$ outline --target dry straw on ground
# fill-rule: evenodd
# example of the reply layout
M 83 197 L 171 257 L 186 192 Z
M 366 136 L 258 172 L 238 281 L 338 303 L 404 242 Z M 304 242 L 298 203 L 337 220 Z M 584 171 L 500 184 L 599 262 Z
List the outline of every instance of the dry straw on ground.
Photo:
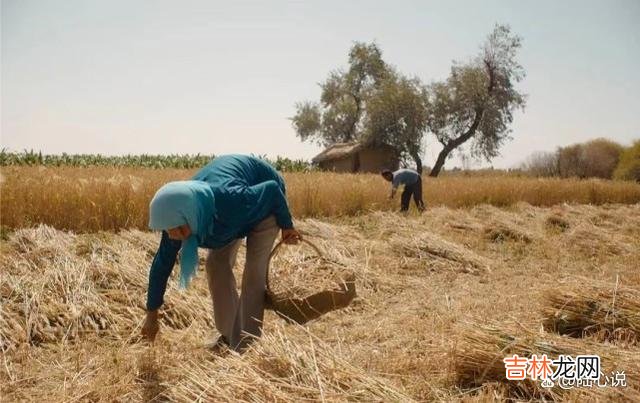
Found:
M 177 267 L 172 275 L 163 306 L 160 333 L 154 346 L 138 341 L 146 293 L 148 270 L 159 241 L 158 235 L 135 230 L 74 234 L 43 226 L 8 232 L 0 245 L 0 339 L 0 393 L 6 401 L 208 401 L 298 401 L 302 398 L 315 401 L 502 401 L 519 396 L 535 396 L 535 390 L 495 378 L 477 382 L 478 377 L 496 357 L 502 359 L 499 344 L 512 336 L 526 351 L 545 352 L 546 345 L 605 357 L 607 370 L 626 370 L 628 387 L 563 392 L 562 401 L 638 401 L 638 346 L 595 338 L 573 338 L 542 331 L 546 290 L 569 288 L 578 278 L 595 285 L 605 282 L 614 290 L 616 275 L 621 288 L 640 290 L 637 263 L 640 259 L 640 205 L 560 205 L 545 209 L 521 203 L 505 208 L 483 205 L 468 209 L 431 208 L 421 216 L 379 212 L 337 219 L 311 219 L 294 221 L 332 261 L 339 261 L 354 272 L 358 295 L 347 308 L 328 313 L 302 327 L 287 323 L 267 311 L 263 336 L 246 355 L 214 355 L 204 347 L 218 336 L 211 317 L 211 302 L 203 270 L 199 271 L 188 291 L 177 290 Z M 311 252 L 303 246 L 285 248 L 281 264 L 273 272 L 289 273 L 290 285 L 309 289 L 331 285 L 334 281 L 317 275 L 323 271 Z M 485 228 L 499 224 L 531 234 L 530 243 L 510 239 L 496 243 L 486 237 Z M 565 232 L 546 224 L 549 215 L 558 215 L 569 224 Z M 469 327 L 463 323 L 495 324 L 500 336 Z M 241 248 L 235 273 L 240 276 L 245 254 Z M 467 357 L 466 367 L 456 366 L 455 356 Z
M 293 338 L 281 330 L 266 335 L 261 343 L 243 357 L 235 356 L 223 364 L 214 360 L 203 360 L 198 363 L 183 366 L 189 380 L 178 384 L 174 391 L 187 400 L 212 401 L 216 400 L 231 401 L 362 401 L 409 402 L 413 399 L 380 377 L 370 374 L 337 354 L 320 339 L 300 329 L 296 329 L 297 337 Z M 195 381 L 208 379 L 211 373 L 218 373 L 222 370 L 242 374 L 241 380 L 231 378 L 218 383 L 199 382 Z
M 25 343 L 36 345 L 53 342 L 65 342 L 77 339 L 88 333 L 117 340 L 131 339 L 133 330 L 139 325 L 140 315 L 144 310 L 144 297 L 146 293 L 147 269 L 150 257 L 143 244 L 135 240 L 151 235 L 132 230 L 116 238 L 107 234 L 90 234 L 80 237 L 55 230 L 46 226 L 40 226 L 34 229 L 19 230 L 13 234 L 7 245 L 13 251 L 2 255 L 3 274 L 0 284 L 3 300 L 0 321 L 0 342 L 5 349 Z M 208 309 L 208 298 L 203 300 L 201 293 L 179 293 L 177 300 L 168 301 L 163 320 L 168 325 L 177 329 L 188 327 L 195 321 L 211 324 L 210 316 L 200 314 Z
M 74 350 L 78 347 L 86 351 L 85 340 L 97 340 L 112 347 L 94 351 L 88 362 L 77 368 L 80 372 L 74 377 L 83 379 L 82 371 L 116 377 L 124 369 L 139 374 L 127 382 L 144 384 L 142 398 L 146 400 L 160 394 L 169 395 L 180 401 L 220 399 L 230 401 L 290 400 L 292 396 L 316 400 L 349 396 L 353 399 L 395 401 L 411 399 L 386 382 L 339 357 L 318 338 L 300 328 L 298 338 L 293 340 L 277 329 L 266 335 L 262 343 L 243 357 L 232 355 L 222 364 L 204 350 L 175 370 L 175 380 L 186 379 L 169 387 L 158 380 L 158 368 L 167 364 L 150 349 L 146 354 L 136 346 L 143 308 L 147 272 L 154 235 L 133 231 L 126 231 L 117 236 L 105 233 L 78 235 L 68 234 L 46 226 L 14 232 L 3 247 L 2 264 L 6 271 L 0 283 L 3 303 L 0 318 L 0 346 L 4 354 L 10 354 L 13 363 L 6 369 L 10 384 L 21 385 L 24 381 L 12 374 L 29 370 L 27 361 L 20 362 L 19 357 L 35 348 L 46 356 L 48 347 L 58 345 Z M 173 290 L 163 309 L 162 325 L 180 334 L 175 341 L 203 336 L 202 328 L 211 328 L 209 298 L 203 279 L 199 277 L 190 291 L 179 293 Z M 318 280 L 315 286 L 330 285 L 320 267 L 303 267 L 307 256 L 297 247 L 289 247 L 276 263 L 281 274 L 289 273 L 297 291 L 314 289 L 313 279 Z M 98 386 L 105 387 L 92 379 L 86 394 L 64 395 L 68 398 L 111 400 L 115 395 L 102 395 Z M 215 384 L 199 381 L 213 373 L 224 373 L 235 370 L 244 380 L 229 378 Z M 136 367 L 132 369 L 121 352 L 130 346 L 138 355 Z M 43 391 L 38 388 L 30 395 L 16 388 L 10 392 L 13 398 L 33 399 Z M 340 252 L 335 248 L 327 253 L 335 267 Z M 130 392 L 126 385 L 118 382 L 115 390 L 126 396 Z M 103 360 L 104 355 L 113 357 L 113 363 Z M 343 257 L 340 265 L 345 266 L 349 258 Z M 73 371 L 61 362 L 64 371 Z M 308 230 L 315 231 L 318 226 L 311 225 Z M 306 269 L 307 276 L 297 272 Z M 57 390 L 55 385 L 45 387 Z

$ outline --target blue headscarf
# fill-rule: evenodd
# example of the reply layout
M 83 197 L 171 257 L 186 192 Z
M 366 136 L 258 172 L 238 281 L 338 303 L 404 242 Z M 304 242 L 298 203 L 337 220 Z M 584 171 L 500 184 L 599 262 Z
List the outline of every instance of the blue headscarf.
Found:
M 181 265 L 180 280 L 180 288 L 186 288 L 191 279 L 195 275 L 198 262 L 198 256 L 197 252 L 199 243 L 203 241 L 206 236 L 212 232 L 214 215 L 216 211 L 214 195 L 210 185 L 204 181 L 183 181 L 169 182 L 159 189 L 151 201 L 149 210 L 150 216 L 149 227 L 154 230 L 165 230 L 188 224 L 192 233 L 187 239 L 182 241 L 180 265 Z

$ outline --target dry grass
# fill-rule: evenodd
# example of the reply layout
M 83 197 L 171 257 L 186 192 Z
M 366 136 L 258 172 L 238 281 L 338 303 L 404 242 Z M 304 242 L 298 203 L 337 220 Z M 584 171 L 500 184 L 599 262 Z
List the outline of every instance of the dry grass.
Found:
M 83 232 L 127 228 L 146 229 L 148 204 L 155 191 L 167 181 L 189 178 L 195 170 L 91 167 L 87 168 L 61 167 L 3 167 L 1 188 L 2 196 L 2 224 L 11 228 L 19 228 L 39 223 L 45 223 L 56 228 Z M 535 206 L 549 206 L 565 203 L 587 203 L 597 205 L 609 203 L 640 203 L 640 185 L 635 183 L 596 180 L 544 179 L 509 177 L 453 177 L 424 178 L 424 198 L 428 206 L 469 207 L 481 204 L 500 206 L 511 206 L 519 202 L 526 202 Z M 393 210 L 398 208 L 399 200 L 388 200 L 389 184 L 376 174 L 338 174 L 314 172 L 285 174 L 291 208 L 295 217 L 327 217 L 357 215 L 374 210 Z
M 330 258 L 341 261 L 355 274 L 358 296 L 348 308 L 331 312 L 303 326 L 287 324 L 268 311 L 263 336 L 246 355 L 215 355 L 203 347 L 217 337 L 211 318 L 211 304 L 202 267 L 188 292 L 177 291 L 177 270 L 171 276 L 159 338 L 153 346 L 138 340 L 145 298 L 148 269 L 159 235 L 133 230 L 110 233 L 71 234 L 43 226 L 10 232 L 0 246 L 0 334 L 1 340 L 0 393 L 6 401 L 280 401 L 499 401 L 542 397 L 535 385 L 506 382 L 492 363 L 505 357 L 505 339 L 512 351 L 555 354 L 561 351 L 601 354 L 605 371 L 625 370 L 628 388 L 586 389 L 547 393 L 546 398 L 573 401 L 637 401 L 640 394 L 639 346 L 595 338 L 572 338 L 544 330 L 548 292 L 572 288 L 579 281 L 599 288 L 640 291 L 640 205 L 559 205 L 548 209 L 519 203 L 505 209 L 483 204 L 469 209 L 432 208 L 423 215 L 405 217 L 395 213 L 381 212 L 330 220 L 306 219 L 297 223 Z M 304 265 L 311 253 L 302 247 L 287 249 L 275 271 L 291 274 L 292 285 L 323 287 L 331 282 L 310 269 L 321 264 Z M 485 234 L 497 226 L 526 232 L 531 241 L 508 237 L 496 243 Z M 550 216 L 561 217 L 568 225 L 564 232 L 547 223 Z M 242 250 L 235 273 L 239 276 L 244 259 Z

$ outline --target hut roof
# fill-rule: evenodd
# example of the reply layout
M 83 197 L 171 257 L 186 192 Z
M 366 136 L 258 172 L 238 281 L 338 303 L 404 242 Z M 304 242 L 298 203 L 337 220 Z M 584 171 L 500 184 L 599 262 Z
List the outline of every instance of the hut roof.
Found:
M 330 146 L 314 157 L 312 160 L 313 163 L 318 163 L 329 160 L 333 160 L 345 158 L 357 152 L 363 148 L 363 144 L 356 142 L 349 143 L 336 143 Z

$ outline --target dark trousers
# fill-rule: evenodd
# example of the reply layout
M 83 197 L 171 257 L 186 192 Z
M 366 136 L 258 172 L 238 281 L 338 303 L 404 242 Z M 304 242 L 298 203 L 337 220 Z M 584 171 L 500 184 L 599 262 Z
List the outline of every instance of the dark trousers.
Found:
M 415 204 L 419 211 L 424 211 L 425 207 L 422 198 L 422 179 L 420 178 L 417 182 L 411 185 L 405 185 L 403 192 L 401 195 L 401 211 L 408 211 L 409 206 L 412 194 Z

